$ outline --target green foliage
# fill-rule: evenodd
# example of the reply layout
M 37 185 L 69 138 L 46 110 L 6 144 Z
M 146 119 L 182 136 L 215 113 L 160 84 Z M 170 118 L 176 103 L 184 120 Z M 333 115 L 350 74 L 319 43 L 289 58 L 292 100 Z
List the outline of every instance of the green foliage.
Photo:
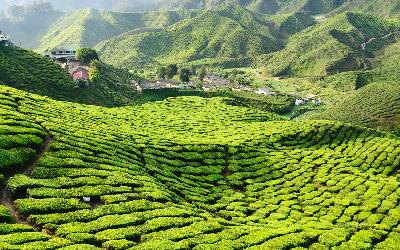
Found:
M 327 110 L 307 115 L 306 117 L 310 119 L 323 119 L 338 120 L 357 124 L 370 127 L 379 127 L 383 128 L 394 129 L 399 123 L 398 121 L 400 113 L 400 108 L 398 100 L 398 96 L 400 93 L 400 87 L 396 84 L 382 83 L 378 82 L 376 83 L 372 83 L 358 90 L 354 93 L 345 98 L 340 102 Z
M 192 73 L 191 73 L 190 69 L 185 68 L 181 68 L 179 71 L 179 77 L 181 81 L 182 82 L 187 83 L 191 80 L 190 79 Z
M 185 20 L 162 30 L 152 30 L 141 32 L 134 32 L 115 37 L 101 43 L 96 46 L 102 59 L 114 65 L 132 68 L 145 68 L 174 63 L 210 64 L 207 60 L 217 61 L 221 64 L 232 67 L 250 63 L 250 60 L 258 55 L 275 51 L 281 48 L 281 44 L 286 41 L 288 34 L 287 30 L 280 26 L 286 23 L 270 17 L 252 12 L 234 4 L 230 4 L 214 9 L 200 12 L 197 16 Z M 298 31 L 313 24 L 305 18 L 298 18 L 294 13 L 294 19 L 298 21 L 299 25 L 293 28 L 290 32 Z
M 99 82 L 101 77 L 100 72 L 96 66 L 97 65 L 92 64 L 91 66 L 90 64 L 89 73 L 89 80 L 94 83 L 98 83 Z
M 90 88 L 80 88 L 77 84 L 73 82 L 69 74 L 58 65 L 51 61 L 33 52 L 16 47 L 0 47 L 0 80 L 3 84 L 42 95 L 49 96 L 56 99 L 72 101 L 89 104 L 95 104 L 105 106 L 120 106 L 132 103 L 136 93 L 131 84 L 131 80 L 139 80 L 139 77 L 130 73 L 126 70 L 113 67 L 98 61 L 92 61 L 90 69 L 90 77 L 96 84 Z
M 198 72 L 197 71 L 197 76 L 200 81 L 203 82 L 204 79 L 206 75 L 206 69 L 203 67 L 202 66 Z
M 41 35 L 42 37 L 39 50 L 43 51 L 48 48 L 52 48 L 65 46 L 76 45 L 83 47 L 92 47 L 102 41 L 129 31 L 151 28 L 161 28 L 175 23 L 183 19 L 195 14 L 190 11 L 167 11 L 144 13 L 139 13 L 135 10 L 130 13 L 121 13 L 102 10 L 90 9 L 88 8 L 59 14 L 59 18 L 46 28 L 45 33 Z
M 161 79 L 165 79 L 167 75 L 167 69 L 164 67 L 162 66 L 158 68 L 157 73 L 159 78 Z
M 87 65 L 91 63 L 91 62 L 95 60 L 99 60 L 98 54 L 97 53 L 94 49 L 88 48 L 81 48 L 76 51 L 76 55 L 75 55 L 77 59 L 78 60 L 82 63 Z
M 108 249 L 256 249 L 301 248 L 308 245 L 312 249 L 347 248 L 387 248 L 396 245 L 400 211 L 397 204 L 400 197 L 397 172 L 399 164 L 400 144 L 398 138 L 381 132 L 332 121 L 286 121 L 269 112 L 226 104 L 236 98 L 256 98 L 251 96 L 225 97 L 176 97 L 131 107 L 106 108 L 52 100 L 3 86 L 0 90 L 0 133 L 3 150 L 32 149 L 42 144 L 47 132 L 54 135 L 50 147 L 39 159 L 30 176 L 19 174 L 9 180 L 8 186 L 16 198 L 14 202 L 19 213 L 45 232 L 51 232 L 54 236 L 34 231 L 32 227 L 13 224 L 0 225 L 0 247 L 8 249 L 88 249 L 102 247 Z M 278 96 L 271 99 L 260 100 L 285 107 L 288 97 Z M 90 201 L 84 202 L 84 197 L 90 197 Z
M 174 77 L 176 74 L 177 76 L 178 70 L 178 66 L 175 64 L 169 64 L 166 68 L 166 77 L 170 79 Z
M 277 76 L 324 76 L 340 72 L 351 71 L 365 68 L 368 63 L 367 58 L 373 57 L 373 53 L 394 42 L 393 39 L 395 33 L 399 31 L 400 27 L 396 22 L 388 21 L 367 14 L 361 13 L 346 12 L 329 19 L 308 29 L 302 31 L 290 37 L 287 46 L 282 50 L 268 55 L 264 55 L 259 58 L 259 65 L 265 68 L 266 73 Z M 377 40 L 380 43 L 374 44 Z

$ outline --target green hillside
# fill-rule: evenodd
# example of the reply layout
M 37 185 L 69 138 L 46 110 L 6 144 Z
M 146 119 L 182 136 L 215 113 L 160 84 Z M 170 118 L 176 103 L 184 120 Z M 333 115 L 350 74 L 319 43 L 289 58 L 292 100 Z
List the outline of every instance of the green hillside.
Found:
M 99 52 L 103 60 L 115 65 L 129 67 L 143 67 L 174 62 L 180 63 L 197 61 L 206 59 L 222 61 L 234 59 L 239 61 L 246 58 L 253 58 L 257 55 L 278 50 L 283 44 L 287 36 L 312 24 L 313 20 L 308 16 L 299 13 L 289 17 L 285 16 L 277 20 L 268 16 L 253 13 L 236 5 L 227 5 L 218 9 L 205 11 L 193 18 L 185 20 L 163 30 L 158 31 L 129 33 L 110 39 L 99 44 L 96 48 Z M 290 26 L 289 23 L 297 23 L 297 26 Z
M 323 80 L 328 86 L 348 93 L 348 97 L 332 107 L 330 107 L 325 111 L 307 115 L 306 118 L 310 118 L 338 120 L 370 127 L 378 127 L 393 130 L 397 132 L 397 128 L 400 124 L 400 101 L 398 97 L 400 93 L 400 72 L 398 67 L 399 63 L 400 43 L 397 42 L 381 50 L 374 58 L 370 58 L 371 69 L 367 70 L 362 70 L 329 76 Z
M 375 53 L 390 44 L 395 42 L 395 39 L 399 32 L 400 28 L 397 22 L 383 20 L 371 15 L 360 13 L 347 12 L 331 18 L 324 22 L 309 28 L 294 35 L 290 38 L 286 47 L 282 50 L 272 54 L 262 56 L 259 64 L 265 68 L 266 73 L 273 75 L 321 76 L 346 71 L 369 68 L 370 66 L 369 58 L 373 58 Z
M 400 100 L 399 96 L 400 92 L 400 87 L 398 84 L 394 84 L 374 82 L 358 90 L 333 107 L 329 107 L 326 111 L 307 115 L 306 119 L 322 119 L 337 120 L 351 123 L 369 127 L 375 127 L 394 130 L 400 123 Z
M 70 76 L 58 65 L 40 55 L 33 52 L 16 47 L 8 47 L 0 46 L 0 84 L 11 86 L 20 89 L 54 98 L 58 100 L 64 100 L 107 106 L 115 106 L 124 105 L 130 103 L 136 94 L 130 84 L 131 80 L 138 79 L 137 77 L 123 70 L 117 69 L 111 66 L 100 63 L 98 66 L 100 74 L 100 81 L 91 87 L 80 87 L 77 83 L 73 82 Z
M 343 5 L 349 1 L 343 0 L 206 0 L 204 1 L 188 0 L 183 1 L 179 0 L 165 0 L 160 3 L 161 8 L 172 9 L 187 8 L 191 9 L 206 8 L 212 8 L 226 3 L 230 3 L 234 2 L 253 11 L 266 14 L 287 13 L 298 11 L 304 11 L 309 12 L 315 14 L 321 13 L 325 13 L 333 10 Z
M 115 108 L 111 109 L 56 101 L 5 87 L 0 87 L 0 131 L 3 138 L 0 151 L 2 162 L 0 171 L 16 170 L 7 183 L 13 198 L 4 188 L 0 218 L 7 224 L 0 224 L 0 247 L 4 249 L 120 249 L 280 249 L 284 248 L 311 249 L 386 249 L 397 248 L 399 237 L 400 210 L 397 205 L 399 198 L 398 160 L 400 141 L 396 138 L 371 130 L 335 122 L 317 121 L 280 121 L 272 114 L 224 104 L 221 98 L 204 99 L 199 97 L 173 98 L 136 107 Z M 16 224 L 6 210 L 24 216 L 17 221 L 28 225 Z M 82 197 L 90 197 L 90 202 L 84 202 Z
M 152 28 L 164 27 L 177 22 L 185 18 L 190 17 L 195 14 L 193 12 L 185 11 L 152 12 L 146 13 L 121 13 L 97 10 L 93 9 L 82 9 L 73 12 L 64 14 L 61 18 L 51 26 L 41 40 L 41 45 L 39 49 L 42 51 L 51 48 L 68 45 L 88 47 L 92 47 L 101 41 L 134 29 L 145 28 L 147 27 Z
M 327 14 L 334 15 L 341 12 L 352 10 L 360 11 L 364 12 L 383 17 L 400 17 L 400 10 L 399 6 L 400 2 L 399 0 L 392 0 L 388 1 L 380 0 L 371 0 L 367 1 L 363 0 L 353 0 L 351 1 L 346 1 L 338 8 Z

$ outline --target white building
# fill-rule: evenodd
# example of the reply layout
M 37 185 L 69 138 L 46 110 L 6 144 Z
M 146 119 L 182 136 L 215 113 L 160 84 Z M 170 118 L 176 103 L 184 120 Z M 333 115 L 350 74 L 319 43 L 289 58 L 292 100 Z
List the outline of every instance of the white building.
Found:
M 76 60 L 76 59 L 75 55 L 77 50 L 78 49 L 70 47 L 72 48 L 55 48 L 49 51 L 45 52 L 44 56 L 54 60 Z
M 12 45 L 12 43 L 10 39 L 10 36 L 3 34 L 2 33 L 0 30 L 0 45 L 8 46 Z
M 302 99 L 296 99 L 295 104 L 297 106 L 299 106 L 305 104 L 305 101 Z

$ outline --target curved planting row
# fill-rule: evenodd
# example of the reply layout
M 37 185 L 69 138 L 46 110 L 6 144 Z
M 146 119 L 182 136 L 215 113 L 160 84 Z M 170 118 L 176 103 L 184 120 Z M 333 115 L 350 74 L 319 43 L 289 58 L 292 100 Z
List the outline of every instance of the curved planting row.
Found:
M 386 249 L 397 246 L 400 233 L 400 185 L 398 173 L 400 141 L 394 137 L 375 131 L 333 122 L 319 121 L 305 121 L 299 122 L 273 121 L 277 118 L 269 113 L 227 105 L 222 98 L 179 97 L 135 107 L 109 109 L 54 101 L 6 88 L 0 88 L 1 100 L 11 119 L 23 118 L 25 128 L 31 126 L 41 135 L 34 149 L 41 145 L 47 132 L 54 137 L 48 149 L 38 160 L 31 173 L 18 172 L 9 179 L 8 187 L 13 194 L 13 203 L 19 215 L 27 218 L 28 225 L 12 224 L 13 216 L 0 206 L 0 219 L 7 223 L 0 232 L 0 248 L 55 249 L 62 247 L 66 249 L 240 249 L 345 249 Z

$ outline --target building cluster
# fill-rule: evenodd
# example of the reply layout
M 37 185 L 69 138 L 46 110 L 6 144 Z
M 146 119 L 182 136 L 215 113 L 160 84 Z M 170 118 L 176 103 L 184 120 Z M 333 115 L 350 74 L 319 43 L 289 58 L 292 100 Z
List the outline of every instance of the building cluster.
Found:
M 317 95 L 311 94 L 307 94 L 309 95 L 305 98 L 296 99 L 295 101 L 295 105 L 298 106 L 300 106 L 311 102 L 312 103 L 316 105 L 321 105 L 322 103 L 321 99 L 316 96 Z
M 89 70 L 87 66 L 81 64 L 76 58 L 76 54 L 77 48 L 69 48 L 55 48 L 46 52 L 45 52 L 44 56 L 56 62 L 70 74 L 74 81 L 84 81 L 89 82 Z

